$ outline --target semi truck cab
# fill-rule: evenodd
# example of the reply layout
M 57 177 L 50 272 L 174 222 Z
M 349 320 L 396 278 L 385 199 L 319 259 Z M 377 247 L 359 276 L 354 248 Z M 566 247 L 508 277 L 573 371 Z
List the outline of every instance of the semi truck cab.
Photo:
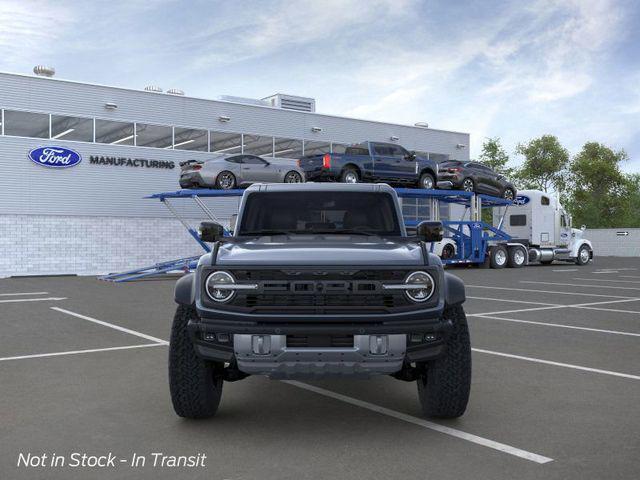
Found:
M 583 237 L 585 227 L 578 229 L 572 227 L 572 218 L 556 198 L 548 193 L 537 190 L 525 190 L 519 192 L 512 206 L 509 206 L 503 219 L 501 214 L 494 216 L 494 226 L 500 227 L 513 238 L 510 242 L 523 244 L 527 248 L 529 262 L 537 262 L 548 264 L 555 260 L 573 261 L 581 265 L 589 262 L 593 257 L 593 249 L 591 243 Z

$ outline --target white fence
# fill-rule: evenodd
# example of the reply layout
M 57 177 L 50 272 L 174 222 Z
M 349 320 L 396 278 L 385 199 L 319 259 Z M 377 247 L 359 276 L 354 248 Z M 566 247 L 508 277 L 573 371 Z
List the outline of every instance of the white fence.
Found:
M 636 257 L 640 257 L 640 228 L 617 228 L 613 229 L 586 229 L 584 237 L 590 240 L 593 244 L 594 252 L 594 256 L 607 256 Z

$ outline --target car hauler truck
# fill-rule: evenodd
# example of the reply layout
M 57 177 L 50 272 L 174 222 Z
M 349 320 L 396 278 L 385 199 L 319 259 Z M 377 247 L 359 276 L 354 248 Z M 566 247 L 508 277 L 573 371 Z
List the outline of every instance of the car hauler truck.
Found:
M 572 219 L 555 197 L 539 190 L 525 190 L 519 192 L 513 204 L 507 207 L 499 207 L 493 220 L 494 226 L 507 234 L 512 238 L 506 243 L 509 249 L 520 248 L 520 254 L 527 252 L 523 263 L 533 263 L 550 264 L 555 260 L 575 263 L 579 265 L 587 264 L 593 257 L 593 250 L 591 242 L 583 238 L 585 227 L 578 229 L 572 227 Z M 500 252 L 495 252 L 495 245 L 490 255 L 495 256 Z M 519 256 L 518 263 L 522 260 Z

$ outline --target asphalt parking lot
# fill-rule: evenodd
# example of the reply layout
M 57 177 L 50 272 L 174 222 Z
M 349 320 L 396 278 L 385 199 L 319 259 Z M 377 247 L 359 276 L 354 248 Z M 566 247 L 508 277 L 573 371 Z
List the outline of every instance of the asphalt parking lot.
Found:
M 467 283 L 467 307 L 473 349 L 473 391 L 467 413 L 458 420 L 430 422 L 421 418 L 415 385 L 386 377 L 357 381 L 283 382 L 254 377 L 226 385 L 218 416 L 208 421 L 187 421 L 174 415 L 167 390 L 167 341 L 174 308 L 172 293 L 174 278 L 114 285 L 87 277 L 12 278 L 0 280 L 0 478 L 196 478 L 219 479 L 392 478 L 415 479 L 633 479 L 640 473 L 640 259 L 600 258 L 586 267 L 562 264 L 503 270 L 452 269 Z M 16 467 L 20 453 L 68 455 L 72 452 L 105 455 L 110 452 L 123 459 L 160 452 L 169 455 L 207 454 L 206 467 L 153 468 L 148 460 L 143 468 L 124 463 L 102 468 Z

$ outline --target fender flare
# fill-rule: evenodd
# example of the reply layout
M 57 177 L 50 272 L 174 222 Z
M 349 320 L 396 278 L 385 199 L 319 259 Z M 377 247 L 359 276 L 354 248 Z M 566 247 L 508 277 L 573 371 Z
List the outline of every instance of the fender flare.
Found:
M 466 298 L 464 282 L 458 277 L 448 272 L 444 272 L 444 289 L 445 305 L 448 306 L 456 305 L 465 302 Z
M 581 239 L 575 243 L 571 251 L 571 257 L 577 257 L 579 249 L 584 245 L 586 245 L 593 253 L 593 247 L 591 242 L 587 239 Z
M 174 298 L 176 303 L 184 305 L 193 305 L 195 302 L 195 278 L 196 278 L 194 273 L 189 273 L 180 278 L 176 283 L 174 294 Z

